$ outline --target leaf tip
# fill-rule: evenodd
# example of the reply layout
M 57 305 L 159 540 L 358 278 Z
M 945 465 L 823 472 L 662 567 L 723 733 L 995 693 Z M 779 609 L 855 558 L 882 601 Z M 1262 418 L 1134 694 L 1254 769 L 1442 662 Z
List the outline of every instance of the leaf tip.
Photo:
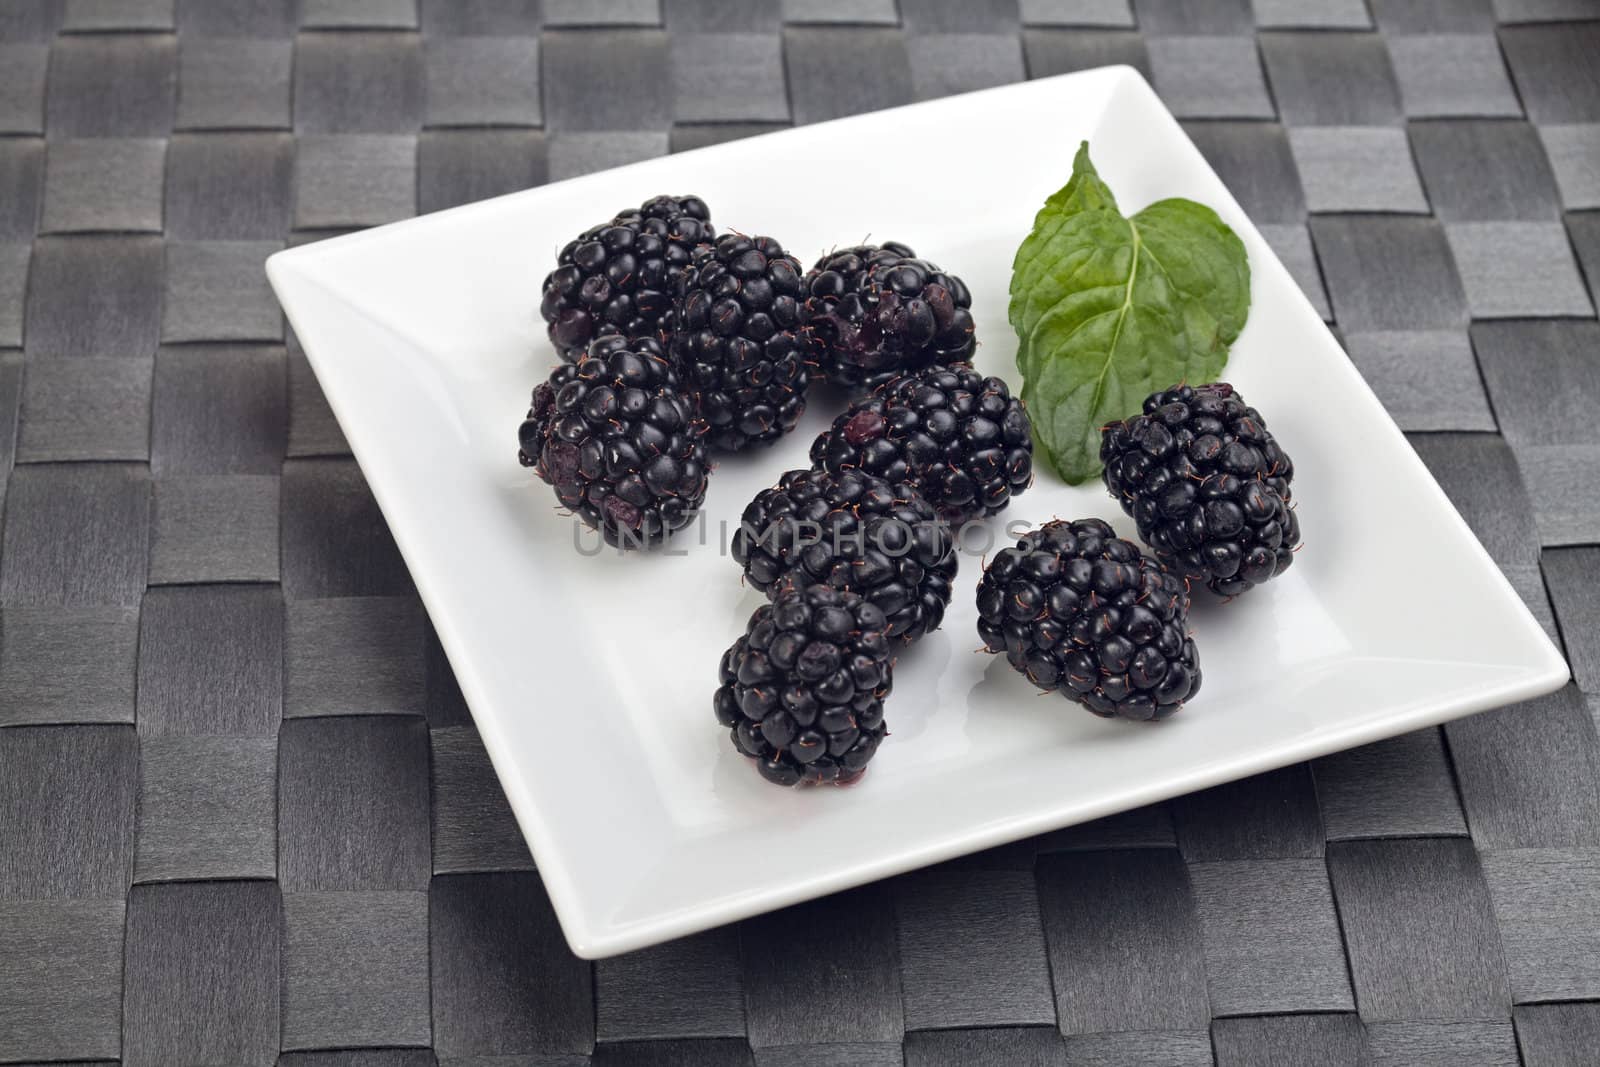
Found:
M 1082 140 L 1074 157 L 1072 175 L 1073 179 L 1089 178 L 1098 181 L 1098 173 L 1090 154 L 1089 140 Z

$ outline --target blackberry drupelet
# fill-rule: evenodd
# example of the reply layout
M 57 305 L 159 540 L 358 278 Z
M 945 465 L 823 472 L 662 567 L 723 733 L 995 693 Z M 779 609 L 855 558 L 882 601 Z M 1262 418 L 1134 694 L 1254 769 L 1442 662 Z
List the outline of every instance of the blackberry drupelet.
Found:
M 1168 718 L 1201 687 L 1201 675 L 1195 643 L 1185 634 L 1189 599 L 1185 582 L 1121 538 L 1101 519 L 1050 522 L 994 556 L 977 585 L 978 630 L 988 651 L 1005 653 L 1010 664 L 1042 689 L 1058 691 L 1100 716 L 1145 720 Z
M 629 548 L 653 545 L 690 522 L 705 497 L 708 469 L 701 437 L 703 427 L 694 416 L 691 402 L 677 390 L 675 376 L 659 342 L 649 338 L 629 340 L 614 336 L 594 340 L 579 363 L 559 365 L 533 393 L 531 410 L 519 429 L 519 460 L 554 487 L 559 500 L 614 546 Z
M 1032 483 L 1032 425 L 1020 400 L 1011 396 L 1004 380 L 984 376 L 967 364 L 931 367 L 893 380 L 873 394 L 856 402 L 816 439 L 809 454 L 814 466 L 832 471 L 860 469 L 893 482 L 915 482 L 942 517 L 956 521 L 996 514 Z
M 1101 446 L 1104 483 L 1136 522 L 1140 535 L 1168 567 L 1224 596 L 1235 596 L 1282 573 L 1291 565 L 1301 534 L 1292 505 L 1293 464 L 1266 427 L 1264 419 L 1226 382 L 1197 386 L 1181 386 L 1151 395 L 1143 404 L 1143 414 L 1104 427 Z
M 697 251 L 690 269 L 684 272 L 670 323 L 672 356 L 709 427 L 709 444 L 723 451 L 738 451 L 753 445 L 770 444 L 792 429 L 804 409 L 809 370 L 799 330 L 800 263 L 771 238 L 727 234 Z
M 625 210 L 606 223 L 593 227 L 565 246 L 558 255 L 558 266 L 544 279 L 541 313 L 548 326 L 549 337 L 561 357 L 572 362 L 580 358 L 591 340 L 616 334 L 630 339 L 656 335 L 671 306 L 672 297 L 696 247 L 711 240 L 715 233 L 706 204 L 697 197 L 657 196 L 636 209 Z
M 778 485 L 759 494 L 746 509 L 732 543 L 732 554 L 753 586 L 775 597 L 788 588 L 827 584 L 861 594 L 886 615 L 888 637 L 909 642 L 941 625 L 958 564 L 952 532 L 912 484 L 890 484 L 866 473 L 794 470 L 783 475 Z
M 963 281 L 920 258 L 907 246 L 890 242 L 881 246 L 865 245 L 832 252 L 822 257 L 805 277 L 804 318 L 813 360 L 833 384 L 874 388 L 895 376 L 928 366 L 969 360 L 975 350 L 970 294 Z
M 735 749 L 755 760 L 762 776 L 779 785 L 852 781 L 859 776 L 886 734 L 882 706 L 892 687 L 892 663 L 883 612 L 859 595 L 823 584 L 788 589 L 752 614 L 747 631 L 722 657 L 713 708 L 719 722 L 730 729 Z

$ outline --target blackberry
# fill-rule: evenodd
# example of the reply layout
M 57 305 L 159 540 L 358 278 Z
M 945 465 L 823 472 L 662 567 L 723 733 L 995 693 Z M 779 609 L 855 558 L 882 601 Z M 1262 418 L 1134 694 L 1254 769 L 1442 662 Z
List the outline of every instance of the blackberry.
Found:
M 697 251 L 691 267 L 683 274 L 670 325 L 672 355 L 709 426 L 709 443 L 723 451 L 738 451 L 752 445 L 772 443 L 793 428 L 804 409 L 809 372 L 799 330 L 800 263 L 771 238 L 727 234 Z
M 608 543 L 622 548 L 652 545 L 690 522 L 703 501 L 707 482 L 707 462 L 700 436 L 703 431 L 688 399 L 678 391 L 672 369 L 658 342 L 647 337 L 631 341 L 611 335 L 592 342 L 580 362 L 559 365 L 533 393 L 531 409 L 519 429 L 519 461 L 555 488 L 559 500 L 591 527 L 599 529 Z
M 908 246 L 890 242 L 881 246 L 865 245 L 832 252 L 822 257 L 805 277 L 804 317 L 814 361 L 829 381 L 846 386 L 874 388 L 894 376 L 928 366 L 970 360 L 975 350 L 970 294 L 963 281 L 916 255 Z
M 784 474 L 776 487 L 762 491 L 746 509 L 732 543 L 732 554 L 754 587 L 775 597 L 790 586 L 802 587 L 822 583 L 859 593 L 886 615 L 888 637 L 911 641 L 939 627 L 951 595 L 951 583 L 958 566 L 952 533 L 913 485 L 895 485 L 857 471 L 794 470 Z
M 1201 676 L 1195 644 L 1185 633 L 1189 599 L 1185 583 L 1130 542 L 1118 538 L 1103 519 L 1050 522 L 994 556 L 977 585 L 978 630 L 988 651 L 1005 653 L 1009 663 L 1038 687 L 1059 692 L 1101 716 L 1142 720 L 1163 719 L 1175 712 L 1201 687 Z
M 1104 483 L 1137 524 L 1140 535 L 1168 567 L 1224 596 L 1235 596 L 1284 572 L 1291 565 L 1300 537 L 1299 522 L 1291 506 L 1293 464 L 1275 440 L 1258 411 L 1247 405 L 1230 384 L 1217 383 L 1193 387 L 1185 385 L 1153 394 L 1144 402 L 1142 414 L 1103 428 L 1101 450 Z
M 558 255 L 558 266 L 544 279 L 541 309 L 551 342 L 564 360 L 577 361 L 592 340 L 616 334 L 630 339 L 657 334 L 682 274 L 689 266 L 693 249 L 715 237 L 706 204 L 697 197 L 657 196 L 636 209 L 625 210 L 606 223 L 591 228 L 565 246 Z
M 886 735 L 882 705 L 892 686 L 890 649 L 883 612 L 859 595 L 822 584 L 803 588 L 788 588 L 753 614 L 746 632 L 723 656 L 719 670 L 720 685 L 713 700 L 718 722 L 729 728 L 735 749 L 755 760 L 762 776 L 779 785 L 832 782 L 844 784 L 858 777 Z
M 1012 397 L 1003 380 L 984 376 L 967 364 L 931 367 L 899 378 L 851 406 L 813 444 L 810 454 L 812 465 L 832 471 L 860 469 L 893 482 L 913 481 L 944 518 L 960 520 L 996 514 L 1032 483 L 1032 437 L 1030 420 L 1020 400 Z

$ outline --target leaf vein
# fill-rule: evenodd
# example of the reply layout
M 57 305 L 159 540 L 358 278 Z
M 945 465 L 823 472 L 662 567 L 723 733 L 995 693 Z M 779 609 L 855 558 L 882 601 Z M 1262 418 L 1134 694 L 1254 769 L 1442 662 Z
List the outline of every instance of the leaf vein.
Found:
M 1096 379 L 1094 392 L 1091 397 L 1090 412 L 1097 411 L 1103 398 L 1105 379 L 1110 369 L 1123 328 L 1131 312 L 1134 286 L 1138 275 L 1142 240 L 1134 219 L 1126 219 L 1133 241 L 1133 254 L 1123 303 L 1118 312 L 1118 319 L 1113 331 L 1102 366 Z

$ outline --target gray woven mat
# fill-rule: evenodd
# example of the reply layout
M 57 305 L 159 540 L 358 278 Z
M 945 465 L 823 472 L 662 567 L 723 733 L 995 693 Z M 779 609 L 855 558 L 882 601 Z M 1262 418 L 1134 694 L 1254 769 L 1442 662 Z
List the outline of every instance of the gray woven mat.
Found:
M 1593 0 L 982 0 L 683 0 L 0 0 L 0 1061 L 116 1060 L 133 1065 L 734 1065 L 1408 1065 L 1600 1064 L 1600 326 L 1600 5 Z M 1577 682 L 1551 697 L 1057 834 L 594 966 L 571 957 L 396 550 L 261 274 L 263 256 L 289 244 L 757 130 L 1113 61 L 1143 68 L 1345 339 L 1352 356 L 1537 615 L 1564 639 Z

